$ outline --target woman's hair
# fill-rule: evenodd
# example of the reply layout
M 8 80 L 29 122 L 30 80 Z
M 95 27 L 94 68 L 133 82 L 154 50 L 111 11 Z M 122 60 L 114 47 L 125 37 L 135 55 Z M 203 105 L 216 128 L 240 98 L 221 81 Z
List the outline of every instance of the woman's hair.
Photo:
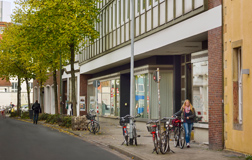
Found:
M 189 102 L 190 108 L 190 109 L 193 113 L 193 110 L 194 112 L 193 107 L 190 101 L 191 100 L 186 99 L 183 104 L 182 107 L 182 109 L 185 109 L 186 103 L 187 102 Z

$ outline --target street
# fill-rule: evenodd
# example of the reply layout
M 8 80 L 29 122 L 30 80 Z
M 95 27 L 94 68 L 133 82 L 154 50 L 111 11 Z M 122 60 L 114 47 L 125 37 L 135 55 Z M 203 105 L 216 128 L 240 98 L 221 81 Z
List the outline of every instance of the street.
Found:
M 116 160 L 123 159 L 105 150 L 93 144 L 88 143 L 82 140 L 77 138 L 51 129 L 40 125 L 36 125 L 9 118 L 2 119 L 1 117 L 0 122 L 0 160 L 34 160 L 32 159 L 41 160 L 54 160 L 58 159 L 63 160 L 94 159 L 103 159 Z

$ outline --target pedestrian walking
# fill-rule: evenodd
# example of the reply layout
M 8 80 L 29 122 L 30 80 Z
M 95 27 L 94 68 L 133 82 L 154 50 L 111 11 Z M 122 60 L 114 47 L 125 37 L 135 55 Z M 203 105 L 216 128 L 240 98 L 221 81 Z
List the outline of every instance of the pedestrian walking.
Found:
M 34 111 L 33 124 L 37 124 L 38 118 L 39 113 L 41 113 L 41 108 L 39 102 L 38 104 L 38 100 L 35 100 L 37 101 L 33 104 L 32 109 Z
M 190 148 L 190 141 L 191 133 L 193 126 L 194 120 L 196 115 L 195 114 L 195 110 L 194 108 L 188 99 L 183 103 L 183 104 L 180 110 L 173 115 L 179 116 L 180 114 L 182 119 L 183 117 L 183 125 L 185 130 L 186 138 L 185 136 L 187 148 Z

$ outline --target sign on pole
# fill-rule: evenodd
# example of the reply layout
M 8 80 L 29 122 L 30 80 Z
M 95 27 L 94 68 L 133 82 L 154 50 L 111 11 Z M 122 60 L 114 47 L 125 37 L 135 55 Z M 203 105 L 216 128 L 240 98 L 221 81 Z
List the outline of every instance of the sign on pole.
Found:
M 99 121 L 99 114 L 98 101 L 98 88 L 100 85 L 100 81 L 99 80 L 95 80 L 94 82 L 93 80 L 93 85 L 96 89 L 95 90 L 95 98 L 96 96 L 95 101 L 95 103 L 97 116 L 98 123 Z

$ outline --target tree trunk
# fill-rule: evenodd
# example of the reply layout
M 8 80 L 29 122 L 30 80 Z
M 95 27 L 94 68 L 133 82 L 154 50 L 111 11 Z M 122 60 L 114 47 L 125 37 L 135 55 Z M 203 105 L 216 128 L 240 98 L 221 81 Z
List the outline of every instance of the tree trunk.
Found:
M 44 91 L 42 84 L 42 82 L 40 82 L 40 94 L 41 104 L 40 102 L 41 106 L 41 110 L 43 114 L 44 112 L 44 99 L 43 101 L 44 96 L 43 93 L 44 95 L 43 91 L 44 93 L 43 89 Z
M 20 112 L 21 100 L 20 95 L 21 97 L 21 81 L 19 77 L 18 78 L 18 84 L 17 97 L 17 113 L 20 117 Z
M 25 78 L 27 89 L 27 94 L 28 102 L 28 106 L 29 110 L 31 110 L 30 99 L 30 88 L 28 80 L 28 78 Z
M 55 114 L 59 114 L 58 109 L 58 99 L 57 84 L 57 78 L 56 73 L 57 75 L 56 68 L 53 72 L 53 76 L 54 90 L 55 104 Z
M 75 74 L 74 67 L 75 57 L 74 44 L 72 44 L 70 45 L 71 57 L 70 61 L 71 67 L 71 75 L 72 91 L 72 98 L 71 102 L 72 100 L 73 115 L 76 116 L 77 116 L 76 103 L 75 84 Z

